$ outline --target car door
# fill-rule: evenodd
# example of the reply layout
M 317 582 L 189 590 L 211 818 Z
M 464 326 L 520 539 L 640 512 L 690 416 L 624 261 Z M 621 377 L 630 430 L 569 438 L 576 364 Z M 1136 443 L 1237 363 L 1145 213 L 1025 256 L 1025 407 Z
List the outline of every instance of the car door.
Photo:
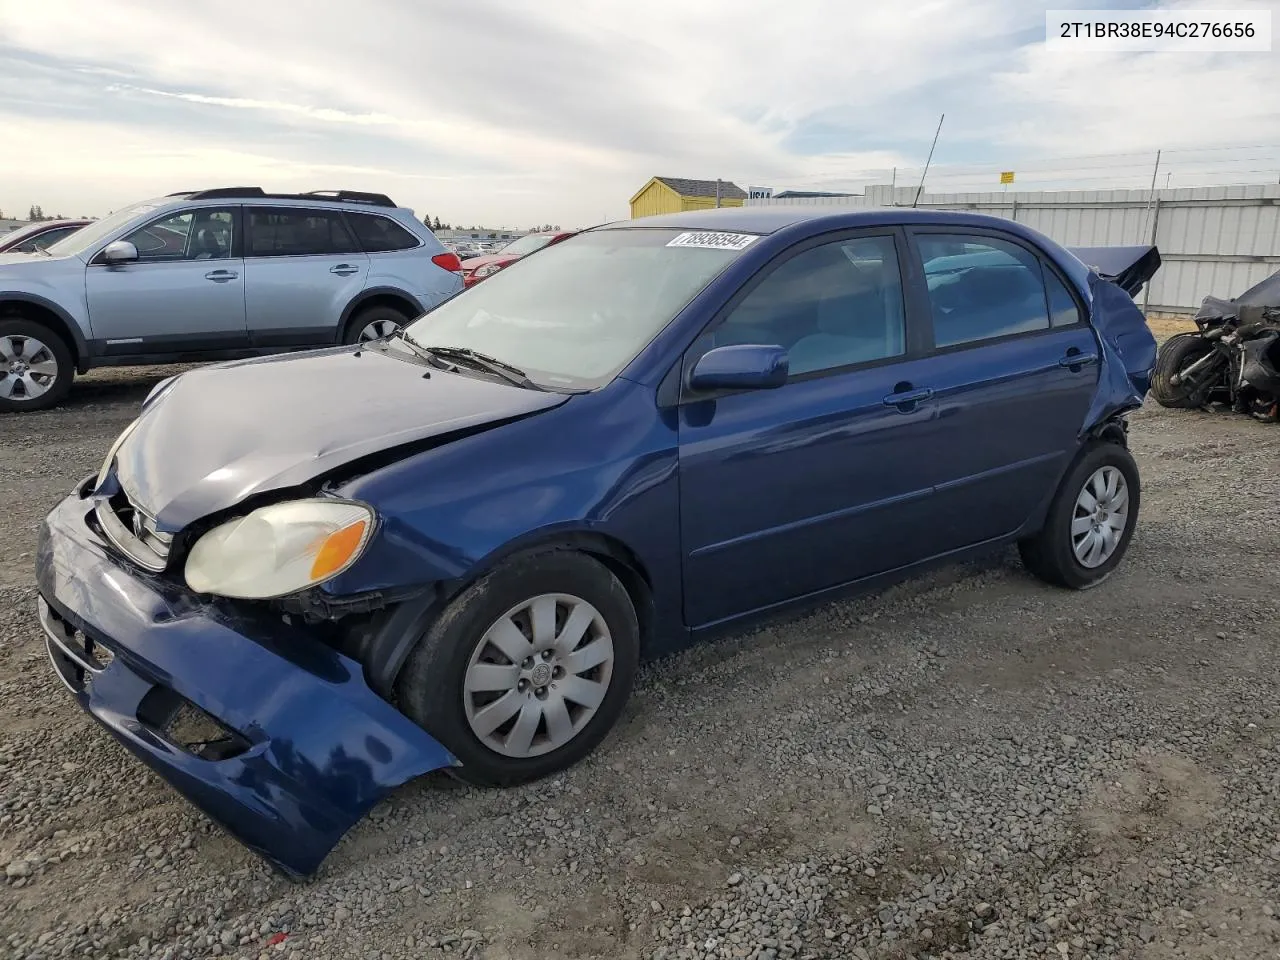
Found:
M 133 243 L 139 253 L 136 261 L 107 265 L 97 253 L 86 269 L 86 294 L 90 323 L 98 351 L 105 356 L 138 355 L 212 351 L 246 347 L 244 269 L 239 250 L 239 207 L 199 207 L 166 213 L 120 239 Z
M 930 448 L 926 445 L 936 406 L 916 389 L 922 362 L 913 346 L 902 284 L 905 236 L 888 227 L 800 245 L 764 270 L 735 297 L 685 355 L 683 376 L 709 348 L 735 343 L 779 344 L 789 350 L 791 367 L 788 382 L 778 389 L 733 392 L 705 398 L 686 395 L 678 410 L 680 515 L 686 621 L 694 628 L 908 564 L 929 551 Z
M 928 379 L 938 405 L 939 426 L 933 456 L 938 546 L 956 549 L 1015 533 L 1050 494 L 1075 450 L 1096 389 L 1100 369 L 1098 345 L 1083 305 L 1059 271 L 1028 243 L 1000 231 L 954 230 L 918 227 L 910 231 L 915 266 L 926 287 L 931 355 Z
M 247 323 L 252 344 L 259 346 L 306 346 L 333 343 L 338 339 L 338 323 L 345 309 L 364 289 L 370 258 L 359 251 L 354 236 L 341 211 L 317 208 L 246 205 L 245 290 Z

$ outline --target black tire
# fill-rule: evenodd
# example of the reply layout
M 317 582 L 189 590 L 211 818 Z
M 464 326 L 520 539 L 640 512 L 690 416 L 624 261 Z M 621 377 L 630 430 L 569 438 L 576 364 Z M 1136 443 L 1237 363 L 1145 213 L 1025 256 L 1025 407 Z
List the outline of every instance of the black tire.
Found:
M 1078 590 L 1086 589 L 1106 580 L 1124 558 L 1138 519 L 1141 496 L 1140 476 L 1134 459 L 1126 448 L 1115 442 L 1100 441 L 1088 446 L 1063 479 L 1048 511 L 1044 527 L 1035 535 L 1020 542 L 1019 547 L 1024 565 L 1038 578 L 1053 585 Z M 1098 566 L 1088 567 L 1076 557 L 1071 529 L 1076 516 L 1077 500 L 1089 479 L 1102 467 L 1115 467 L 1123 477 L 1128 495 L 1127 516 L 1117 544 L 1109 557 Z
M 1214 350 L 1214 346 L 1206 341 L 1197 333 L 1177 334 L 1163 343 L 1159 349 L 1151 378 L 1151 394 L 1162 407 L 1178 409 L 1194 409 L 1204 406 L 1211 391 L 1203 386 L 1185 383 L 1172 384 L 1172 377 Z
M 479 786 L 508 786 L 538 779 L 573 765 L 596 748 L 617 721 L 631 692 L 639 658 L 639 628 L 634 606 L 622 583 L 603 565 L 583 553 L 567 550 L 548 550 L 512 558 L 461 592 L 417 643 L 397 681 L 397 698 L 403 711 L 453 753 L 463 765 L 450 771 L 461 779 Z M 465 678 L 471 659 L 487 630 L 514 607 L 543 594 L 568 594 L 592 604 L 606 623 L 613 643 L 614 659 L 605 697 L 585 725 L 565 745 L 537 756 L 513 757 L 501 754 L 484 743 L 469 724 L 464 703 Z
M 409 318 L 402 311 L 387 305 L 375 305 L 358 311 L 350 318 L 343 334 L 343 342 L 347 344 L 353 344 L 358 341 L 362 332 L 372 324 L 393 324 L 397 328 L 403 326 Z
M 48 409 L 60 403 L 69 392 L 75 373 L 75 362 L 71 351 L 62 336 L 43 324 L 20 317 L 0 318 L 0 339 L 19 345 L 23 351 L 30 349 L 29 344 L 35 342 L 44 345 L 34 359 L 44 364 L 54 362 L 57 369 L 41 394 L 31 397 L 22 396 L 24 385 L 6 389 L 5 384 L 9 376 L 9 363 L 0 350 L 0 412 L 27 412 Z

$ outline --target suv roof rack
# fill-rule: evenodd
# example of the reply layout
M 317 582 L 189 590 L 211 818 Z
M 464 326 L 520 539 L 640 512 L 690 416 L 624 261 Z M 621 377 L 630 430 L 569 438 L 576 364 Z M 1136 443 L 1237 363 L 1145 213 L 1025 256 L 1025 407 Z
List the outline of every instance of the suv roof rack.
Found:
M 360 202 L 378 206 L 395 207 L 395 203 L 386 194 L 343 190 L 317 190 L 304 193 L 303 197 L 315 197 L 319 199 L 332 199 L 340 201 Z
M 225 187 L 170 194 L 170 196 L 184 195 L 191 200 L 215 199 L 254 198 L 297 200 L 326 200 L 344 202 L 362 203 L 382 207 L 395 208 L 396 204 L 386 194 L 341 190 L 321 190 L 298 193 L 268 193 L 260 187 L 247 186 L 245 187 Z

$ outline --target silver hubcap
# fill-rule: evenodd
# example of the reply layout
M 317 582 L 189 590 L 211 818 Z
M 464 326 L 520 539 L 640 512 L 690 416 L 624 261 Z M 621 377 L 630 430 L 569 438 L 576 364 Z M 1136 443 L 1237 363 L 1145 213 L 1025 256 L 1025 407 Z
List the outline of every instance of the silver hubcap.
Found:
M 390 320 L 378 320 L 368 324 L 360 331 L 359 342 L 367 342 L 388 337 L 396 331 L 399 325 Z
M 615 651 L 607 624 L 596 608 L 582 599 L 566 594 L 543 594 L 515 606 L 488 628 L 474 651 L 465 674 L 464 708 L 472 732 L 490 749 L 507 757 L 526 758 L 545 754 L 567 744 L 587 725 L 600 707 L 610 686 Z
M 1071 526 L 1071 535 L 1075 557 L 1085 568 L 1095 568 L 1105 563 L 1114 553 L 1126 529 L 1129 512 L 1129 497 L 1126 480 L 1120 470 L 1113 466 L 1105 466 L 1096 470 L 1087 480 L 1077 498 Z
M 58 363 L 50 348 L 43 342 L 33 337 L 11 335 L 0 337 L 0 398 L 18 401 L 33 400 L 45 394 L 54 384 L 58 375 Z

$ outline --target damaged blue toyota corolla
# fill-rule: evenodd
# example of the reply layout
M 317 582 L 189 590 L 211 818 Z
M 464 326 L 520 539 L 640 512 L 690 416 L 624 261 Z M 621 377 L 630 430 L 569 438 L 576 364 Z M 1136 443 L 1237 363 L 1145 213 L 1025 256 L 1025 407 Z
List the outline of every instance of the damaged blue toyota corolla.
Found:
M 544 776 L 586 756 L 619 718 L 639 661 L 746 619 L 1016 542 L 1031 573 L 1057 585 L 1081 590 L 1106 578 L 1123 558 L 1139 512 L 1139 475 L 1126 446 L 1125 414 L 1142 403 L 1156 347 L 1132 296 L 1160 265 L 1154 247 L 1070 252 L 1022 225 L 988 217 L 913 210 L 822 212 L 778 207 L 712 211 L 602 225 L 520 261 L 379 342 L 200 368 L 159 384 L 104 460 L 42 524 L 37 561 L 40 614 L 53 667 L 78 700 L 128 748 L 247 845 L 292 877 L 310 875 L 345 831 L 397 784 L 442 767 L 473 783 L 504 786 Z

